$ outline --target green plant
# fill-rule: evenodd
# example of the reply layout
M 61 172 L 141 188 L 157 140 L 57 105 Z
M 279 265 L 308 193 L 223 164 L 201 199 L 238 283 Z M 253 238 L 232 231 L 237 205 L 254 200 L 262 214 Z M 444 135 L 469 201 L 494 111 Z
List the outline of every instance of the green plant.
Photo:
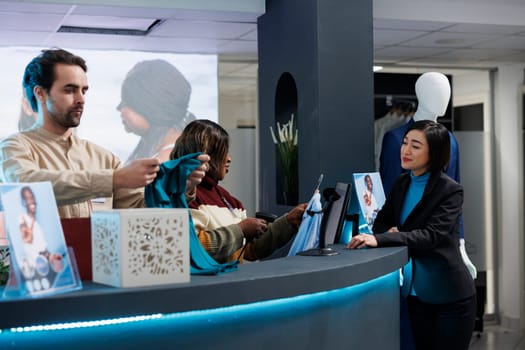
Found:
M 298 193 L 298 130 L 294 122 L 294 115 L 292 114 L 290 119 L 288 122 L 281 126 L 279 122 L 276 123 L 277 135 L 271 126 L 270 130 L 273 141 L 276 146 L 280 165 L 282 167 L 284 176 L 283 188 L 284 192 L 293 193 Z
M 9 275 L 9 270 L 10 266 L 6 263 L 8 260 L 9 252 L 7 249 L 3 251 L 0 247 L 0 285 L 4 285 L 7 283 Z

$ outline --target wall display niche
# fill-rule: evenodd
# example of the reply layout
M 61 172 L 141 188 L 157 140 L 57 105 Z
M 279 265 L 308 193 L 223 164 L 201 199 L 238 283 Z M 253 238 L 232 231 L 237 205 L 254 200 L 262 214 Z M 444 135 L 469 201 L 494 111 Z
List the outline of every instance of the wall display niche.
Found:
M 274 130 L 275 155 L 276 165 L 275 169 L 276 189 L 276 203 L 284 205 L 292 205 L 294 206 L 298 204 L 298 150 L 299 146 L 298 141 L 298 131 L 297 127 L 298 123 L 297 106 L 298 101 L 297 94 L 297 87 L 294 79 L 291 74 L 286 72 L 281 75 L 277 85 L 275 99 L 275 123 L 276 127 Z

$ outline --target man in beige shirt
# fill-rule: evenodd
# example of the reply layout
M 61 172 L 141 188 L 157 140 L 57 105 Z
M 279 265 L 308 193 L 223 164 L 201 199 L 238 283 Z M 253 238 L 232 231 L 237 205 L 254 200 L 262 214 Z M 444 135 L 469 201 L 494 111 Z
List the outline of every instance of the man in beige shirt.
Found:
M 93 207 L 92 199 L 103 198 L 104 208 L 131 208 L 144 206 L 143 188 L 154 180 L 159 170 L 159 160 L 155 158 L 136 159 L 124 167 L 116 155 L 101 147 L 78 137 L 73 131 L 80 124 L 85 102 L 85 95 L 88 90 L 87 67 L 84 59 L 62 49 L 45 50 L 27 65 L 23 79 L 23 85 L 31 106 L 38 114 L 38 120 L 33 128 L 7 137 L 0 142 L 0 155 L 1 177 L 3 182 L 29 182 L 50 181 L 53 186 L 59 212 L 61 218 L 89 217 Z M 187 179 L 187 196 L 191 195 L 203 176 L 209 159 L 208 155 L 200 155 L 201 167 L 194 171 Z

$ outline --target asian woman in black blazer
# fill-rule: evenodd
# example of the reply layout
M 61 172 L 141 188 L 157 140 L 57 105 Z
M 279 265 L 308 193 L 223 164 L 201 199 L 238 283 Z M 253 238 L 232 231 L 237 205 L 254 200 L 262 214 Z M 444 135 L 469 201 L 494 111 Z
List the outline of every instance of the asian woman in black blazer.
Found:
M 417 349 L 468 349 L 475 322 L 476 299 L 474 282 L 461 257 L 459 249 L 459 222 L 463 201 L 463 188 L 443 172 L 449 160 L 450 150 L 449 133 L 443 125 L 429 120 L 423 120 L 411 124 L 404 136 L 401 148 L 401 165 L 407 172 L 399 176 L 391 190 L 373 225 L 373 234 L 360 234 L 353 237 L 347 247 L 351 249 L 369 247 L 408 246 L 412 274 L 404 277 L 403 289 L 408 295 L 408 309 L 414 342 Z

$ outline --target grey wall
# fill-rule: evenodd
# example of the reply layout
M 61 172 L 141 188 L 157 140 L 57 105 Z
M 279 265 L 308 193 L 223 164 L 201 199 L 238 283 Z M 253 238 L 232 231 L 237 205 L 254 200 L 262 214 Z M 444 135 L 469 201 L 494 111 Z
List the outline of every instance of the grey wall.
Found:
M 337 181 L 351 182 L 352 172 L 373 171 L 373 97 L 372 2 L 365 0 L 348 1 L 302 0 L 273 1 L 269 0 L 266 13 L 258 20 L 259 86 L 260 207 L 279 213 L 290 208 L 276 204 L 276 168 L 275 149 L 268 130 L 281 117 L 276 115 L 276 85 L 283 73 L 290 73 L 294 79 L 297 87 L 296 115 L 299 131 L 299 202 L 308 201 L 312 194 L 320 174 L 325 174 L 322 188 L 335 186 Z
M 479 271 L 487 271 L 487 249 L 486 245 L 487 241 L 487 237 L 490 233 L 491 228 L 486 226 L 485 215 L 492 215 L 486 212 L 485 189 L 486 176 L 485 171 L 485 159 L 483 151 L 485 147 L 486 140 L 482 131 L 478 132 L 470 131 L 454 131 L 460 150 L 461 183 L 464 188 L 463 221 L 464 229 L 464 235 L 467 252 L 472 262 Z
M 251 128 L 243 128 L 239 129 L 228 129 L 230 140 L 230 146 L 229 150 L 232 161 L 229 171 L 225 179 L 219 184 L 227 189 L 242 202 L 247 212 L 247 216 L 253 216 L 256 210 L 255 193 L 255 129 Z

